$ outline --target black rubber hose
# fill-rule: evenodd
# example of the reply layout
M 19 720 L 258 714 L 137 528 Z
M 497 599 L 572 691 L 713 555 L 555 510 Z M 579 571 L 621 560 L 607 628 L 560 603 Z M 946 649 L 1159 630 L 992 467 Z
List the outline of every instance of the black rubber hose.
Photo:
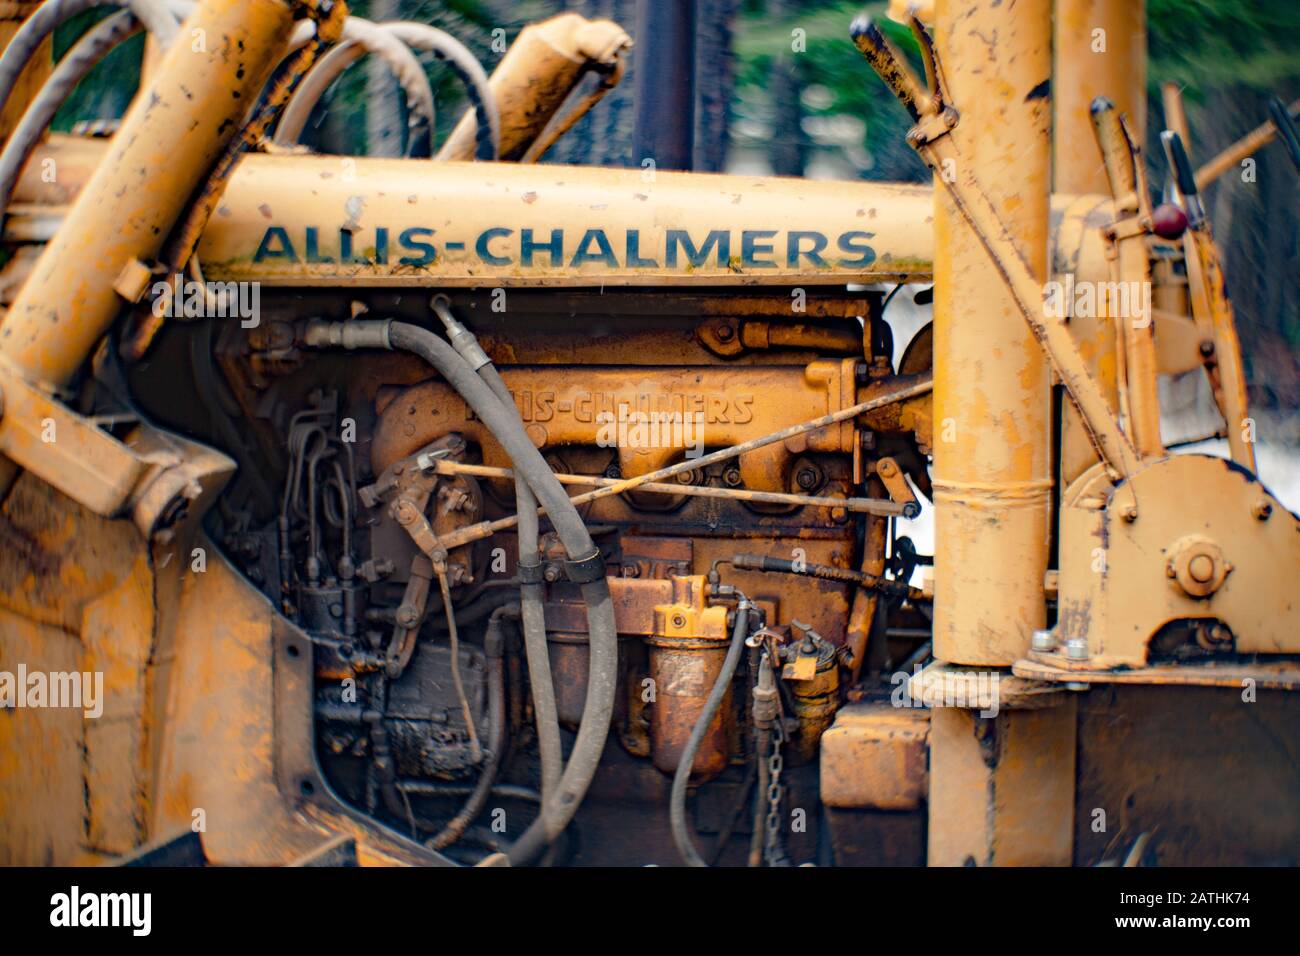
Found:
M 474 410 L 510 456 L 517 474 L 522 476 L 545 509 L 571 560 L 589 560 L 598 553 L 582 520 L 566 492 L 527 435 L 515 406 L 505 407 L 448 343 L 426 329 L 394 321 L 387 330 L 391 347 L 416 353 L 436 368 Z M 587 607 L 591 662 L 587 696 L 577 739 L 558 786 L 555 800 L 504 854 L 513 866 L 530 861 L 567 826 L 590 785 L 604 748 L 613 711 L 617 679 L 617 641 L 612 599 L 604 576 L 581 585 Z
M 342 346 L 348 348 L 388 348 L 409 351 L 426 360 L 461 395 L 510 456 L 517 475 L 521 475 L 543 505 L 572 562 L 590 562 L 600 555 L 572 501 L 527 435 L 516 408 L 504 406 L 452 346 L 428 330 L 401 322 L 364 321 L 343 323 L 308 323 L 303 340 L 309 346 Z M 602 755 L 613 712 L 617 680 L 618 649 L 613 603 L 604 574 L 580 585 L 587 608 L 590 655 L 590 668 L 586 699 L 577 738 L 559 784 L 556 798 L 505 853 L 504 861 L 514 866 L 530 861 L 566 828 L 586 793 Z
M 729 689 L 739 663 L 749 631 L 749 601 L 741 601 L 736 610 L 731 643 L 721 670 L 703 710 L 696 722 L 679 761 L 673 782 L 670 799 L 670 823 L 673 840 L 684 861 L 692 867 L 707 867 L 707 863 L 696 849 L 686 816 L 686 797 L 689 778 L 697 752 Z
M 525 580 L 520 583 L 521 620 L 536 717 L 541 765 L 543 804 L 551 803 L 564 767 L 556 698 L 550 666 L 543 606 L 542 584 L 540 580 Z M 516 499 L 518 558 L 522 577 L 525 566 L 540 571 L 538 502 L 524 480 L 517 478 L 515 482 Z M 513 408 L 513 401 L 508 388 L 494 365 L 490 363 L 478 369 L 479 375 L 504 405 Z

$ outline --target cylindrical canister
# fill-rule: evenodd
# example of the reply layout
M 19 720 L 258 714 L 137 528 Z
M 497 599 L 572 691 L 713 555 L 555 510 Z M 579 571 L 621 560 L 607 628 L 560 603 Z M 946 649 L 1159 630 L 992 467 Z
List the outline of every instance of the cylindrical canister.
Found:
M 655 691 L 650 728 L 653 764 L 665 774 L 675 773 L 688 740 L 721 671 L 728 646 L 726 640 L 653 636 L 645 639 L 649 650 L 649 674 Z M 728 754 L 728 723 L 731 718 L 731 689 L 703 737 L 692 766 L 692 780 L 699 782 L 713 777 L 726 767 Z

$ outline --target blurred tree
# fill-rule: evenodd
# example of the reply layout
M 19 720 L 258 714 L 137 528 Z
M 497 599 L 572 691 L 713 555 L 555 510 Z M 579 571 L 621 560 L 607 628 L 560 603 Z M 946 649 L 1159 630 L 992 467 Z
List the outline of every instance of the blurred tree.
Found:
M 1158 84 L 1171 80 L 1182 86 L 1192 141 L 1188 148 L 1194 165 L 1200 165 L 1268 118 L 1267 101 L 1274 94 L 1288 104 L 1300 96 L 1300 3 L 1259 0 L 1148 0 L 1150 68 L 1149 163 L 1164 177 L 1157 138 L 1164 124 Z M 1297 173 L 1282 147 L 1274 143 L 1257 153 L 1252 164 L 1226 174 L 1207 190 L 1206 202 L 1225 263 L 1248 369 L 1253 408 L 1300 409 L 1300 194 Z

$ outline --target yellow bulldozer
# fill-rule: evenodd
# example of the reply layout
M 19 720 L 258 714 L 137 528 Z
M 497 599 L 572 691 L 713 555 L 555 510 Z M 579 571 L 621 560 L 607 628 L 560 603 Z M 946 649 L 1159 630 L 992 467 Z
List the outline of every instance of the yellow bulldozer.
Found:
M 1202 189 L 1272 138 L 1296 148 L 1290 110 L 1199 170 L 1176 91 L 1169 91 L 1161 155 L 1146 155 L 1146 12 L 1142 0 L 955 0 L 890 9 L 921 53 L 903 53 L 870 16 L 844 23 L 844 36 L 910 117 L 907 142 L 933 172 L 932 186 L 694 173 L 650 161 L 625 169 L 538 162 L 622 77 L 631 48 L 681 39 L 671 17 L 643 35 L 571 12 L 523 28 L 489 74 L 455 36 L 425 24 L 353 17 L 342 0 L 122 0 L 55 61 L 51 35 L 92 0 L 0 3 L 0 210 L 0 864 L 436 865 L 951 866 L 1300 864 L 1300 522 L 1260 481 L 1235 318 Z M 455 71 L 469 108 L 428 158 L 322 156 L 299 143 L 329 84 L 367 54 L 394 72 L 413 124 L 430 125 L 433 101 L 420 53 Z M 56 111 L 103 56 L 142 30 L 148 38 L 140 90 L 117 127 L 88 136 L 48 132 Z M 1200 373 L 1229 439 L 1227 459 L 1165 447 L 1158 377 Z M 933 304 L 933 319 L 905 340 L 887 310 L 897 293 Z M 1112 37 L 1106 56 L 1082 56 L 1097 28 Z M 657 128 L 670 133 L 672 96 L 657 98 Z M 907 529 L 933 519 L 932 555 Z

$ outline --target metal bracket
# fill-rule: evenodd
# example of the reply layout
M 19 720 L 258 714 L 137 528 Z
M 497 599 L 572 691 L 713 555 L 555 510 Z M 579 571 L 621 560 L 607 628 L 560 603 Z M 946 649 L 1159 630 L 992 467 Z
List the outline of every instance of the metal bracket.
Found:
M 0 453 L 97 514 L 114 518 L 142 499 L 162 473 L 182 463 L 181 456 L 160 449 L 143 455 L 104 432 L 93 420 L 80 415 L 37 386 L 27 381 L 11 365 L 0 361 Z

